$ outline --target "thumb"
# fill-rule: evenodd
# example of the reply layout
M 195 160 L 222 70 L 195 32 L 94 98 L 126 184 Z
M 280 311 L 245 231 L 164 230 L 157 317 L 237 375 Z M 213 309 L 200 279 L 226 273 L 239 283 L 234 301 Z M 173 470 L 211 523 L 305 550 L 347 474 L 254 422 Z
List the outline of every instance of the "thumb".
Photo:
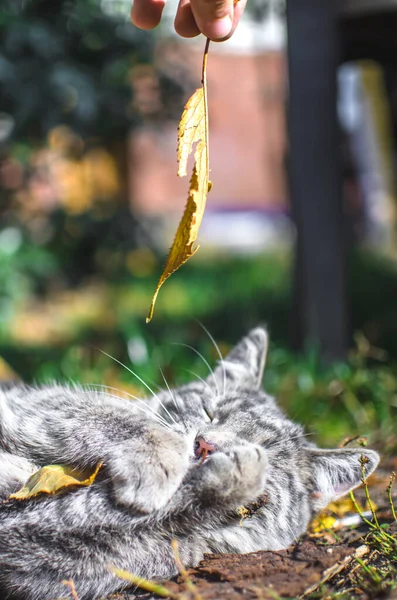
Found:
M 233 23 L 233 17 L 234 11 L 233 0 L 190 0 L 191 8 L 194 17 L 198 27 L 202 34 L 211 39 L 216 41 L 228 37 L 232 29 Z

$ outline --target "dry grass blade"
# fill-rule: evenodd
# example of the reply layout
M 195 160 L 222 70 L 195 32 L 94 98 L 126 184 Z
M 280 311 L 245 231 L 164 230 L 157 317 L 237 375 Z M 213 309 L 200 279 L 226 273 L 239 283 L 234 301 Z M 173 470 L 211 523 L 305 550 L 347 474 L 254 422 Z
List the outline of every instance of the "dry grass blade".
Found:
M 396 473 L 392 472 L 390 476 L 390 480 L 386 490 L 393 518 L 395 522 L 397 522 L 397 518 L 393 500 L 392 497 L 392 487 L 395 481 L 396 477 Z
M 165 587 L 157 583 L 137 576 L 129 572 L 122 569 L 117 568 L 110 565 L 108 568 L 113 574 L 121 579 L 130 583 L 146 591 L 156 594 L 161 597 L 169 598 L 173 599 L 177 599 L 178 597 Z
M 181 560 L 178 547 L 178 543 L 175 538 L 171 543 L 172 548 L 176 565 L 181 576 L 185 584 L 187 589 L 191 594 L 193 600 L 203 600 L 196 587 L 190 578 Z
M 356 549 L 356 551 L 350 556 L 348 556 L 325 571 L 321 579 L 307 589 L 305 591 L 299 598 L 302 599 L 306 597 L 315 591 L 321 586 L 328 581 L 337 574 L 344 570 L 353 560 L 360 560 L 363 556 L 369 552 L 369 548 L 365 545 L 362 545 Z
M 69 579 L 71 580 L 63 580 L 62 583 L 70 588 L 70 592 L 73 599 L 74 600 L 79 600 L 73 579 Z

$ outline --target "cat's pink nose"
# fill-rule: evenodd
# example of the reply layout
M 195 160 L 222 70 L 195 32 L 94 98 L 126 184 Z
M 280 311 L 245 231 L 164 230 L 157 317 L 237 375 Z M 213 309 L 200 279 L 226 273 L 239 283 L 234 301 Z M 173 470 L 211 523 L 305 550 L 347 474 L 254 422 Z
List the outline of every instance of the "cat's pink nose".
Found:
M 195 441 L 195 450 L 194 448 L 196 458 L 201 458 L 203 461 L 210 454 L 211 454 L 216 451 L 216 449 L 215 445 L 208 442 L 203 438 L 202 437 L 198 437 Z

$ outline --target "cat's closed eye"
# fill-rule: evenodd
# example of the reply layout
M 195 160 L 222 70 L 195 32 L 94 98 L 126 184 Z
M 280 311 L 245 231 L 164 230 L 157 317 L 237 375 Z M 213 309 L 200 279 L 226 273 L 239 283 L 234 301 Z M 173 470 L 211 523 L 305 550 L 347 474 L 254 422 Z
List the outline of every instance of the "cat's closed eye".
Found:
M 214 419 L 214 414 L 210 407 L 208 407 L 204 402 L 203 405 L 203 410 L 207 418 L 206 420 L 207 422 L 212 422 Z M 208 421 L 207 420 L 208 418 Z

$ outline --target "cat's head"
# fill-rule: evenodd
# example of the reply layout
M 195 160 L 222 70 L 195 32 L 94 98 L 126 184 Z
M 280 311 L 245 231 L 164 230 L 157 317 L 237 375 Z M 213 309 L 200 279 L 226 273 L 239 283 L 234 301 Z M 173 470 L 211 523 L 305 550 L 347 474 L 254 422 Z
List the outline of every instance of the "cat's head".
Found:
M 236 444 L 247 443 L 260 444 L 268 454 L 269 472 L 268 481 L 269 485 L 278 478 L 288 480 L 289 474 L 302 484 L 302 490 L 309 490 L 311 510 L 317 511 L 361 484 L 363 466 L 367 476 L 374 471 L 379 461 L 379 456 L 374 450 L 342 448 L 323 450 L 309 442 L 301 426 L 288 419 L 272 398 L 261 389 L 268 347 L 268 336 L 265 329 L 257 327 L 244 337 L 216 367 L 206 380 L 198 380 L 163 394 L 161 399 L 164 406 L 158 405 L 158 410 L 165 419 L 174 418 L 193 440 L 194 450 L 198 458 L 216 451 L 231 448 Z

